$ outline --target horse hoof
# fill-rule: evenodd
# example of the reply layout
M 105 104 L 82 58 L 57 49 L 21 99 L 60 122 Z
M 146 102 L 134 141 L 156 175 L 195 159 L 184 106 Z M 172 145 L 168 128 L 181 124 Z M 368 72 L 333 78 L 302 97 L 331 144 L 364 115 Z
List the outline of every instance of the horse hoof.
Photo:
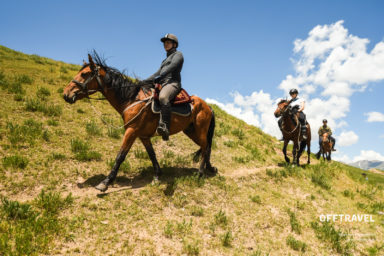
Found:
M 212 166 L 206 169 L 211 173 L 214 174 L 218 172 L 218 169 L 215 167 Z
M 108 188 L 108 186 L 102 182 L 95 187 L 97 190 L 98 190 L 102 192 L 105 192 Z
M 160 183 L 159 178 L 155 176 L 152 181 L 151 184 L 154 185 L 159 185 Z

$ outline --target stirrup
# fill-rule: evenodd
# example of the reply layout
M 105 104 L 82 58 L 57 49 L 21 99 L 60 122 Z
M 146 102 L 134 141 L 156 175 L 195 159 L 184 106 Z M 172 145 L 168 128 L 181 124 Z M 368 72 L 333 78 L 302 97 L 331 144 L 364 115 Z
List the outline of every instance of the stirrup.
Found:
M 158 127 L 157 128 L 157 133 L 163 137 L 161 138 L 165 141 L 168 141 L 169 139 L 169 130 L 167 128 L 165 123 L 160 123 Z

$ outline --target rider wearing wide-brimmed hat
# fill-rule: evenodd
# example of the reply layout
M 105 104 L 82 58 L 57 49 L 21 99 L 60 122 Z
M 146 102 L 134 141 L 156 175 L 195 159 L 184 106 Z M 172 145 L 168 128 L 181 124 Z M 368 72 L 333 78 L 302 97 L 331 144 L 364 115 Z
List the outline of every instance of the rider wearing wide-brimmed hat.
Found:
M 167 53 L 167 58 L 163 60 L 159 69 L 159 70 L 147 79 L 163 85 L 159 95 L 159 100 L 161 107 L 161 111 L 159 124 L 157 129 L 157 133 L 161 135 L 164 140 L 169 140 L 169 134 L 171 114 L 171 102 L 181 90 L 181 77 L 180 73 L 182 69 L 184 60 L 181 52 L 177 50 L 178 44 L 178 39 L 175 35 L 171 34 L 166 34 L 161 40 Z

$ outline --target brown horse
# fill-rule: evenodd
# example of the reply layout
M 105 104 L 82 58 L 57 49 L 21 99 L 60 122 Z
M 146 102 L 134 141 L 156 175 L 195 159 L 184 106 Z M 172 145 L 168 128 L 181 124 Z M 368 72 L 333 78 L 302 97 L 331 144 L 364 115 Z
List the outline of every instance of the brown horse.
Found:
M 307 164 L 310 164 L 310 152 L 311 132 L 309 123 L 307 123 L 307 138 L 305 141 L 301 133 L 301 126 L 297 115 L 293 114 L 292 109 L 289 105 L 290 102 L 286 100 L 282 100 L 278 103 L 278 107 L 274 113 L 275 117 L 279 117 L 282 116 L 283 121 L 282 126 L 282 130 L 284 142 L 283 152 L 284 154 L 285 160 L 288 164 L 290 161 L 287 156 L 286 151 L 289 141 L 293 140 L 293 163 L 299 165 L 299 158 L 307 145 L 307 149 L 308 157 Z
M 96 188 L 101 191 L 106 191 L 108 187 L 116 178 L 119 167 L 124 160 L 135 140 L 139 138 L 143 144 L 148 154 L 153 165 L 155 175 L 153 180 L 157 181 L 162 172 L 156 157 L 150 138 L 156 135 L 156 130 L 159 120 L 159 114 L 154 114 L 149 106 L 153 98 L 153 82 L 136 81 L 127 77 L 116 69 L 107 66 L 103 60 L 94 52 L 92 56 L 88 53 L 89 64 L 84 63 L 84 65 L 75 77 L 65 88 L 63 94 L 64 100 L 71 104 L 96 92 L 101 92 L 109 102 L 122 117 L 124 124 L 125 132 L 121 147 L 118 153 L 113 167 L 109 174 Z M 200 147 L 197 154 L 202 156 L 199 169 L 199 174 L 202 175 L 205 169 L 212 173 L 216 173 L 217 169 L 211 165 L 210 160 L 212 141 L 215 125 L 215 120 L 213 111 L 205 101 L 196 96 L 192 96 L 193 102 L 193 108 L 192 113 L 188 116 L 179 116 L 173 114 L 171 120 L 170 133 L 174 134 L 182 131 Z
M 320 151 L 323 157 L 323 160 L 327 159 L 329 162 L 331 159 L 331 153 L 333 144 L 329 138 L 328 133 L 324 133 L 322 136 L 322 141 L 320 149 Z

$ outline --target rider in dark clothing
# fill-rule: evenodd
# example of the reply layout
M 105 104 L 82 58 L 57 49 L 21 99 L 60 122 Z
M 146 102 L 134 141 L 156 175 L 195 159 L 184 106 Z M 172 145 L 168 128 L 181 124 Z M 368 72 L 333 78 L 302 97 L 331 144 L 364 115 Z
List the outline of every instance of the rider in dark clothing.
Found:
M 163 140 L 168 140 L 170 131 L 171 107 L 171 102 L 181 90 L 181 77 L 180 73 L 182 69 L 184 60 L 181 52 L 176 50 L 178 46 L 178 40 L 176 36 L 172 34 L 166 34 L 161 40 L 164 44 L 164 48 L 167 53 L 167 58 L 163 60 L 159 69 L 159 70 L 147 79 L 163 85 L 159 95 L 159 99 L 161 107 L 161 111 L 159 124 L 157 129 L 157 133 L 162 136 Z

